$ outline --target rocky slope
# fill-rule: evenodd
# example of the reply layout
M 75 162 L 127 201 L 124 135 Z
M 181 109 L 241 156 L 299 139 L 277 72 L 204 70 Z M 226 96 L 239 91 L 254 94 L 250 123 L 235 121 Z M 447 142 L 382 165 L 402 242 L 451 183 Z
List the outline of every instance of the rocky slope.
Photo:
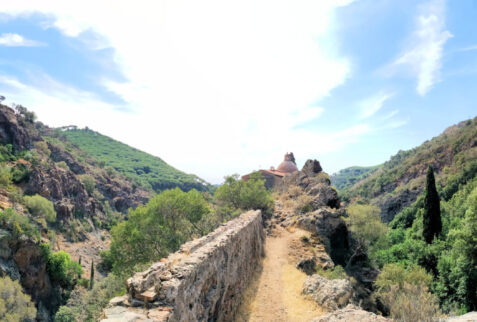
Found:
M 87 274 L 92 261 L 99 263 L 99 251 L 108 247 L 108 229 L 118 221 L 126 217 L 128 210 L 148 201 L 153 192 L 138 185 L 133 181 L 76 146 L 65 137 L 60 130 L 50 128 L 35 120 L 35 115 L 19 105 L 16 111 L 7 106 L 0 105 L 0 276 L 7 275 L 20 281 L 24 291 L 30 295 L 38 308 L 38 320 L 49 320 L 53 312 L 64 302 L 68 292 L 50 278 L 46 260 L 39 244 L 46 243 L 51 244 L 53 251 L 66 250 L 72 254 L 72 260 L 77 261 L 81 255 L 83 268 Z M 50 203 L 54 212 L 53 221 L 42 218 L 44 212 L 35 213 L 27 203 L 27 196 L 40 196 L 44 198 L 43 207 Z
M 476 118 L 461 122 L 448 128 L 440 135 L 411 150 L 401 151 L 369 175 L 352 186 L 342 191 L 343 198 L 348 201 L 355 201 L 360 200 L 374 204 L 381 208 L 383 221 L 388 222 L 404 208 L 412 204 L 418 197 L 424 188 L 425 177 L 428 166 L 432 164 L 436 173 L 436 181 L 445 199 L 447 194 L 442 188 L 446 186 L 457 189 L 459 184 L 463 184 L 477 173 L 477 116 Z

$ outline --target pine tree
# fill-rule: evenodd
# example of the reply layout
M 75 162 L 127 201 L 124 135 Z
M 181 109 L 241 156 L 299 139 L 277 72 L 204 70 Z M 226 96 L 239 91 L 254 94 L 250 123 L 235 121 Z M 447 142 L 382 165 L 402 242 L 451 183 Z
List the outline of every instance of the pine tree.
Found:
M 440 210 L 440 202 L 438 194 L 436 189 L 435 182 L 434 171 L 432 167 L 433 166 L 429 166 L 427 174 L 426 183 L 426 189 L 424 203 L 423 228 L 423 236 L 425 240 L 428 244 L 432 243 L 433 239 L 441 233 L 442 227 L 441 217 Z
M 90 280 L 89 289 L 91 290 L 93 288 L 94 284 L 94 259 L 91 264 L 90 276 Z

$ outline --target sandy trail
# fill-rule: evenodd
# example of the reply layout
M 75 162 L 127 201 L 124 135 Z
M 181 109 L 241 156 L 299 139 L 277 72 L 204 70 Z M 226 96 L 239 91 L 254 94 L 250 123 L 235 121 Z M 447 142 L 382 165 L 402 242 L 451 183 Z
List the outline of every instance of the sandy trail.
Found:
M 304 231 L 298 230 L 290 231 L 283 229 L 277 231 L 277 237 L 267 237 L 265 245 L 266 256 L 263 262 L 262 268 L 248 289 L 244 292 L 244 302 L 240 308 L 236 320 L 237 322 L 254 321 L 266 322 L 289 321 L 308 321 L 324 313 L 320 307 L 312 301 L 305 299 L 301 294 L 301 290 L 306 278 L 306 274 L 295 268 L 290 259 L 290 243 L 304 235 Z

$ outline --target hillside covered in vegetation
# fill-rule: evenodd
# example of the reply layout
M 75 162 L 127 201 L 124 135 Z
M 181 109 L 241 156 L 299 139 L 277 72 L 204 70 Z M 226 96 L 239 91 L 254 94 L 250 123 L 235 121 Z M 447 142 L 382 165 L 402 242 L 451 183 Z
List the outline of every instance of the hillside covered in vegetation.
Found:
M 146 189 L 151 189 L 157 192 L 178 187 L 185 191 L 196 189 L 200 191 L 206 191 L 210 189 L 210 185 L 206 182 L 195 175 L 187 174 L 176 169 L 171 166 L 158 157 L 153 156 L 96 132 L 85 128 L 87 129 L 70 129 L 63 131 L 64 136 L 70 141 L 84 151 L 93 156 L 103 164 L 107 165 L 128 178 L 132 180 L 137 184 Z
M 424 187 L 425 176 L 428 166 L 432 165 L 436 173 L 436 182 L 442 196 L 447 200 L 463 185 L 475 176 L 477 169 L 477 117 L 449 127 L 440 135 L 411 150 L 400 151 L 367 177 L 359 181 L 352 186 L 341 191 L 344 200 L 352 202 L 359 201 L 376 205 L 380 208 L 382 217 L 385 222 L 389 222 L 403 209 L 417 200 Z
M 377 294 L 388 307 L 392 316 L 397 317 L 405 316 L 405 306 L 417 307 L 434 315 L 440 311 L 447 314 L 459 314 L 477 310 L 477 204 L 477 117 L 450 127 L 440 135 L 409 151 L 401 151 L 368 177 L 341 192 L 348 202 L 348 219 L 355 237 L 362 245 L 369 257 L 372 265 L 380 269 L 381 273 L 376 282 Z M 375 219 L 380 216 L 385 223 Z
M 381 164 L 376 166 L 371 166 L 367 167 L 359 166 L 354 166 L 343 169 L 331 175 L 330 178 L 332 185 L 336 187 L 340 191 L 344 190 L 352 186 L 356 183 L 362 180 L 367 177 L 375 171 L 381 167 Z

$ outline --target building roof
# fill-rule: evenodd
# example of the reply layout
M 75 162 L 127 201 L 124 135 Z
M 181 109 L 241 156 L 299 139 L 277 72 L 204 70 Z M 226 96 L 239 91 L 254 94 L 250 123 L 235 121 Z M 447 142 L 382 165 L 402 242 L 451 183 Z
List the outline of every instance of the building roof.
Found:
M 298 169 L 294 161 L 295 159 L 293 153 L 287 153 L 286 155 L 285 153 L 284 161 L 278 166 L 277 171 L 279 171 L 285 173 L 291 173 L 297 171 L 298 171 Z

